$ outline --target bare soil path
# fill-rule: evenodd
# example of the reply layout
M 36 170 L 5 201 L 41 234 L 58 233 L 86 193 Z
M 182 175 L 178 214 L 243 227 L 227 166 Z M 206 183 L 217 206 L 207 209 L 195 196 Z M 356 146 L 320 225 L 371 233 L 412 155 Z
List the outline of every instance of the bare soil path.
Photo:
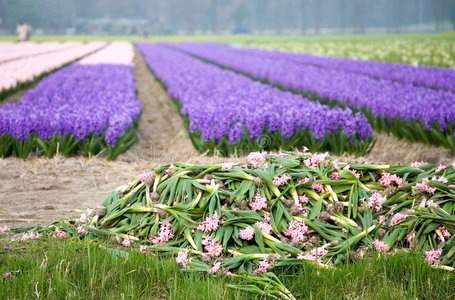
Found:
M 114 162 L 107 162 L 103 157 L 94 157 L 90 158 L 78 157 L 69 158 L 57 157 L 50 159 L 39 157 L 34 157 L 24 160 L 14 158 L 0 159 L 0 225 L 7 225 L 14 227 L 48 223 L 53 221 L 77 216 L 75 210 L 98 206 L 111 190 L 120 185 L 130 182 L 139 174 L 160 165 L 167 164 L 177 161 L 197 164 L 208 163 L 217 163 L 225 161 L 243 161 L 245 158 L 233 158 L 209 157 L 199 154 L 193 147 L 188 137 L 179 114 L 171 104 L 167 95 L 147 68 L 141 55 L 136 51 L 134 71 L 138 88 L 138 98 L 142 101 L 143 109 L 138 131 L 139 141 L 126 153 L 122 155 Z M 344 161 L 368 161 L 380 163 L 409 163 L 418 159 L 435 163 L 451 163 L 454 157 L 447 149 L 431 147 L 420 144 L 415 144 L 400 140 L 388 135 L 376 133 L 377 142 L 372 152 L 365 157 L 343 156 Z M 11 96 L 10 101 L 18 101 L 23 92 Z

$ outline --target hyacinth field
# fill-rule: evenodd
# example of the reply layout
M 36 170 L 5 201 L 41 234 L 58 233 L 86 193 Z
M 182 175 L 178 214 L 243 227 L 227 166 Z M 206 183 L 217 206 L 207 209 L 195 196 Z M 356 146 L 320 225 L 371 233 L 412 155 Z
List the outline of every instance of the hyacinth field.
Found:
M 45 78 L 34 88 L 26 92 L 18 104 L 5 104 L 0 110 L 0 150 L 2 158 L 13 155 L 23 158 L 27 157 L 30 152 L 37 151 L 49 158 L 58 153 L 66 156 L 81 153 L 85 155 L 93 155 L 105 150 L 108 159 L 114 159 L 122 152 L 127 150 L 134 142 L 134 132 L 141 110 L 141 103 L 135 98 L 136 88 L 131 66 L 133 55 L 133 47 L 127 43 L 118 42 L 113 43 L 96 53 L 84 58 L 79 62 L 66 67 Z
M 359 38 L 307 40 L 278 37 L 222 37 L 162 38 L 145 41 L 103 40 L 22 42 L 0 42 L 0 180 L 4 183 L 0 196 L 4 207 L 0 211 L 0 299 L 51 298 L 268 299 L 344 298 L 393 299 L 400 293 L 405 298 L 450 299 L 455 297 L 455 96 L 454 41 L 449 38 L 385 38 L 381 43 Z M 404 157 L 396 148 L 423 149 Z

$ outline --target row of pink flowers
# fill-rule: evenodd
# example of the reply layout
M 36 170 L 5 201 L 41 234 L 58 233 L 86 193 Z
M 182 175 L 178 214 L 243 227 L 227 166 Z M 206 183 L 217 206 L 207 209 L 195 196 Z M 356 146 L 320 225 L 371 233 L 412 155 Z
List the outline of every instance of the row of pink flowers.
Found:
M 10 42 L 0 42 L 0 63 L 2 63 L 13 60 L 27 57 L 37 55 L 49 53 L 66 49 L 82 43 L 79 42 L 44 42 L 40 43 L 32 42 L 24 42 L 20 43 Z
M 79 61 L 79 64 L 113 64 L 132 65 L 134 56 L 134 49 L 131 43 L 118 41 L 110 44 L 106 47 L 99 51 L 84 58 Z
M 77 43 L 72 47 L 59 51 L 33 56 L 26 57 L 22 59 L 15 60 L 0 64 L 0 91 L 14 88 L 17 84 L 31 81 L 42 74 L 53 70 L 62 67 L 62 66 L 99 49 L 106 44 L 103 42 L 92 42 L 87 44 Z

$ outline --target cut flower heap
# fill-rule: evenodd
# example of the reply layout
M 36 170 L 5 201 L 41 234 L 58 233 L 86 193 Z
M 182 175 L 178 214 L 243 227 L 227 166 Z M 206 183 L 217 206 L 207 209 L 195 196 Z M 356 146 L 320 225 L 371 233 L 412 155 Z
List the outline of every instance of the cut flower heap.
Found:
M 244 164 L 232 164 L 232 168 L 226 169 L 220 165 L 193 166 L 181 163 L 159 167 L 153 170 L 155 201 L 146 201 L 150 185 L 146 185 L 149 174 L 115 190 L 107 197 L 100 208 L 87 210 L 78 220 L 57 222 L 47 227 L 34 228 L 26 238 L 37 238 L 46 234 L 63 236 L 62 232 L 82 238 L 105 238 L 119 243 L 124 247 L 133 247 L 144 253 L 161 252 L 176 255 L 176 263 L 185 269 L 219 275 L 269 276 L 274 269 L 282 266 L 311 264 L 318 267 L 331 268 L 338 264 L 372 255 L 390 255 L 401 250 L 418 252 L 431 265 L 451 269 L 455 267 L 454 247 L 455 231 L 455 203 L 451 195 L 455 194 L 454 182 L 455 170 L 449 165 L 435 176 L 436 165 L 427 164 L 417 167 L 406 165 L 347 164 L 336 161 L 325 155 L 316 168 L 305 164 L 313 155 L 305 152 L 270 156 L 263 155 L 264 160 L 260 165 Z M 428 180 L 425 184 L 435 189 L 434 194 L 414 187 L 424 178 L 432 178 L 443 175 L 447 182 Z M 272 181 L 286 173 L 286 182 L 278 186 Z M 329 176 L 336 172 L 342 179 L 333 180 Z M 312 189 L 315 184 L 322 185 L 325 189 Z M 402 185 L 398 177 L 407 179 Z

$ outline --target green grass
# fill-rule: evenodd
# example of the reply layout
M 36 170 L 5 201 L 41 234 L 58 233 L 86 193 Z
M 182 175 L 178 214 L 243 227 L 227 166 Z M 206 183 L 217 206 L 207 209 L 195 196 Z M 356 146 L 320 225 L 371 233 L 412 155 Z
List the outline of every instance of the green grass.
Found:
M 182 272 L 173 259 L 150 254 L 145 255 L 136 250 L 126 252 L 117 250 L 114 246 L 87 241 L 42 239 L 37 241 L 19 242 L 0 241 L 0 273 L 18 270 L 14 278 L 0 279 L 0 299 L 128 299 L 255 299 L 253 295 L 230 289 L 225 285 L 242 283 L 238 279 L 221 276 L 214 277 L 205 274 Z M 411 299 L 450 299 L 455 297 L 455 274 L 429 267 L 418 254 L 409 253 L 396 255 L 386 258 L 370 258 L 330 270 L 324 270 L 311 267 L 277 270 L 276 274 L 297 298 L 318 299 L 395 299 L 400 298 Z

